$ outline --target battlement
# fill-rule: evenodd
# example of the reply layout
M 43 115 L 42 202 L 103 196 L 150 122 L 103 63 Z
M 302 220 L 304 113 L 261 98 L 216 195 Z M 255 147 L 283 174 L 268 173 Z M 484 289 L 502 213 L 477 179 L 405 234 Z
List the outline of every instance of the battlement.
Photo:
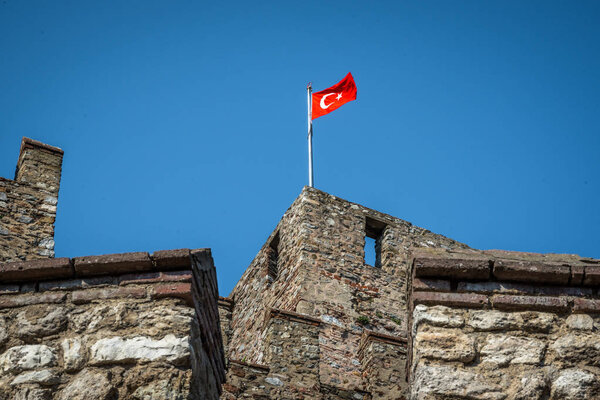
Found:
M 54 257 L 54 224 L 56 216 L 59 189 L 60 185 L 63 154 L 61 149 L 27 138 L 23 138 L 21 144 L 14 180 L 0 178 L 0 262 L 49 258 Z
M 0 392 L 10 398 L 24 398 L 24 393 L 34 392 L 38 398 L 48 398 L 57 392 L 60 399 L 92 398 L 142 398 L 150 391 L 163 399 L 174 394 L 201 399 L 217 399 L 225 378 L 225 364 L 218 318 L 216 276 L 210 249 L 156 251 L 151 255 L 143 252 L 45 260 L 37 260 L 0 264 L 0 368 L 4 374 L 0 382 Z M 124 372 L 124 379 L 115 379 Z

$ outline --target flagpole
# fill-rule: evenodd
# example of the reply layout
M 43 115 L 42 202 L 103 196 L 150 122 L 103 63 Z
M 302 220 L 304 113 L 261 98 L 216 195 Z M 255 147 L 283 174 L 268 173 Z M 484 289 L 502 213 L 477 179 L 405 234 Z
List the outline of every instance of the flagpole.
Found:
M 309 178 L 309 187 L 314 187 L 313 164 L 312 138 L 313 131 L 312 124 L 312 86 L 310 82 L 307 87 L 307 94 L 308 116 L 308 152 L 309 162 L 308 166 Z

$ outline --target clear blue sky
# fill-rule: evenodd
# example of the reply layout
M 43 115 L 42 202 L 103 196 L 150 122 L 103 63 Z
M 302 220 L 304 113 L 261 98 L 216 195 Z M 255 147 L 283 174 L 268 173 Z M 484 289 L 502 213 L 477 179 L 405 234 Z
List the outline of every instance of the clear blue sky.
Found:
M 315 184 L 319 189 L 391 214 L 476 247 L 541 252 L 567 252 L 600 259 L 600 1 L 393 1 L 385 2 L 313 1 L 291 2 L 105 1 L 2 1 L 0 7 L 0 176 L 13 177 L 21 136 L 28 136 L 65 149 L 56 231 L 56 256 L 71 256 L 190 247 L 212 247 L 222 295 L 227 295 L 280 218 L 307 181 L 306 150 L 306 83 L 311 80 L 317 91 L 333 85 L 351 70 L 357 83 L 359 99 L 315 121 Z

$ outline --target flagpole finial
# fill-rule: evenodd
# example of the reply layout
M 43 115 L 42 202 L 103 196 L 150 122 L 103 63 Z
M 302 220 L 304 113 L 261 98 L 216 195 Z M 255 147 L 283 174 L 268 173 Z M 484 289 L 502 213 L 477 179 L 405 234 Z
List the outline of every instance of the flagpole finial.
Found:
M 307 86 L 307 89 L 312 89 L 312 82 L 309 82 Z

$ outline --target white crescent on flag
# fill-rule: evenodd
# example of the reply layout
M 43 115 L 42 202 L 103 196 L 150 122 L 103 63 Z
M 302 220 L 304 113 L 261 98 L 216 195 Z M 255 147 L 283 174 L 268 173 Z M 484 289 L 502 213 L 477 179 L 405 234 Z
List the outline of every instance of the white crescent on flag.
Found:
M 320 101 L 320 106 L 322 109 L 326 109 L 331 106 L 334 102 L 330 103 L 327 105 L 325 105 L 325 99 L 329 96 L 337 94 L 335 93 L 330 93 L 323 96 Z

